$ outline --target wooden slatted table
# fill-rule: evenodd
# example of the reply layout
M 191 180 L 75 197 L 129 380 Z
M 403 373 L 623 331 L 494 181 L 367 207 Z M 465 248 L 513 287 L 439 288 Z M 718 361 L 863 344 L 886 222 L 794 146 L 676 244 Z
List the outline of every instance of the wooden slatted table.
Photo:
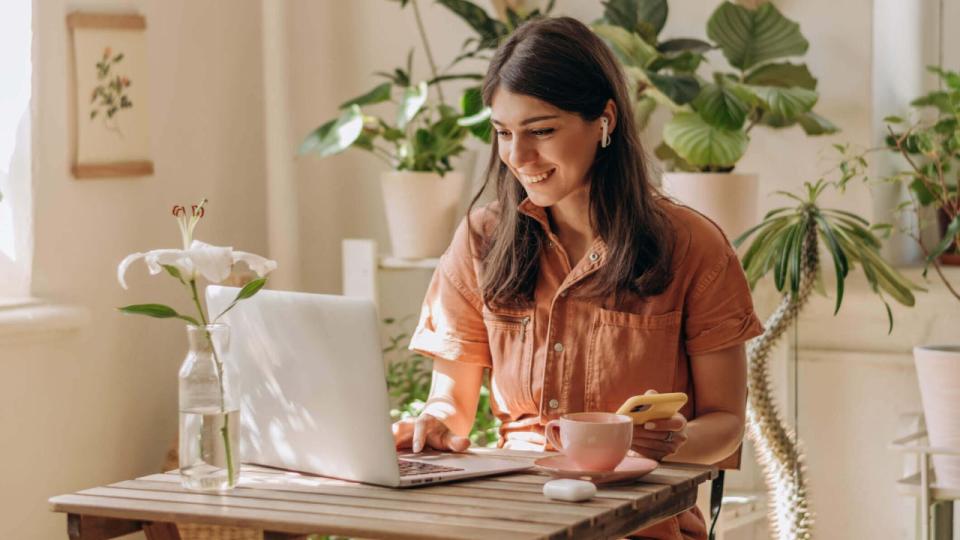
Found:
M 665 464 L 636 483 L 601 488 L 594 500 L 578 503 L 551 501 L 542 496 L 542 484 L 551 478 L 535 471 L 403 490 L 378 487 L 246 465 L 242 469 L 241 485 L 226 494 L 205 494 L 182 489 L 176 470 L 50 498 L 52 511 L 68 513 L 68 537 L 75 540 L 105 540 L 143 529 L 148 539 L 179 540 L 176 522 L 264 529 L 264 540 L 293 540 L 317 533 L 368 538 L 412 539 L 433 538 L 458 539 L 615 538 L 685 510 L 695 505 L 698 485 L 716 476 L 716 469 L 700 465 Z M 477 451 L 530 462 L 543 454 L 487 449 Z

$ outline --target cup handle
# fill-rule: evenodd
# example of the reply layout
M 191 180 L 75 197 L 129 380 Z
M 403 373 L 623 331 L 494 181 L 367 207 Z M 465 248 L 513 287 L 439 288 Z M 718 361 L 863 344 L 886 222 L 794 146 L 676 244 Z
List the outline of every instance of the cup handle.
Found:
M 562 451 L 563 449 L 559 439 L 559 433 L 560 425 L 558 420 L 552 420 L 545 426 L 545 435 L 552 446 L 558 451 Z

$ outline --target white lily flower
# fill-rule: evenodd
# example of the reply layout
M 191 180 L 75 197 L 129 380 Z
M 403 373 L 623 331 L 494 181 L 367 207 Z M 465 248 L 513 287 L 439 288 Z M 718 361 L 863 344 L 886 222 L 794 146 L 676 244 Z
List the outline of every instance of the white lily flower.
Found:
M 185 279 L 194 279 L 198 273 L 211 283 L 220 283 L 228 277 L 235 263 L 242 261 L 259 277 L 263 277 L 277 268 L 276 262 L 254 254 L 240 251 L 235 251 L 230 247 L 214 246 L 194 239 L 188 249 L 160 249 L 142 253 L 135 253 L 125 257 L 118 267 L 118 281 L 124 289 L 128 288 L 124 277 L 130 265 L 137 260 L 143 258 L 152 276 L 163 271 L 163 266 L 174 266 Z

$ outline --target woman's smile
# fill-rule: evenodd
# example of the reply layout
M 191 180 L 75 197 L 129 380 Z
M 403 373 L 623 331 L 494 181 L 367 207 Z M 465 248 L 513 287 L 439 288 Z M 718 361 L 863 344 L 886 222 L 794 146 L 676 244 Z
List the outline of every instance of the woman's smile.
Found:
M 531 174 L 520 172 L 518 171 L 517 175 L 524 183 L 529 184 L 537 184 L 543 182 L 553 175 L 557 168 L 552 168 L 540 173 Z

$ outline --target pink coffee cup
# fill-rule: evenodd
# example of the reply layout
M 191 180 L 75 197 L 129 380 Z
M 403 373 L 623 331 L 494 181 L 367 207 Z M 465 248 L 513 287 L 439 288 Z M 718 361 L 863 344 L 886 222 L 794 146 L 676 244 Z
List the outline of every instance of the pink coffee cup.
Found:
M 624 458 L 632 445 L 633 423 L 629 416 L 603 412 L 586 412 L 561 415 L 560 419 L 550 421 L 545 428 L 545 434 L 552 446 L 568 457 L 581 469 L 592 471 L 607 471 L 614 470 Z

